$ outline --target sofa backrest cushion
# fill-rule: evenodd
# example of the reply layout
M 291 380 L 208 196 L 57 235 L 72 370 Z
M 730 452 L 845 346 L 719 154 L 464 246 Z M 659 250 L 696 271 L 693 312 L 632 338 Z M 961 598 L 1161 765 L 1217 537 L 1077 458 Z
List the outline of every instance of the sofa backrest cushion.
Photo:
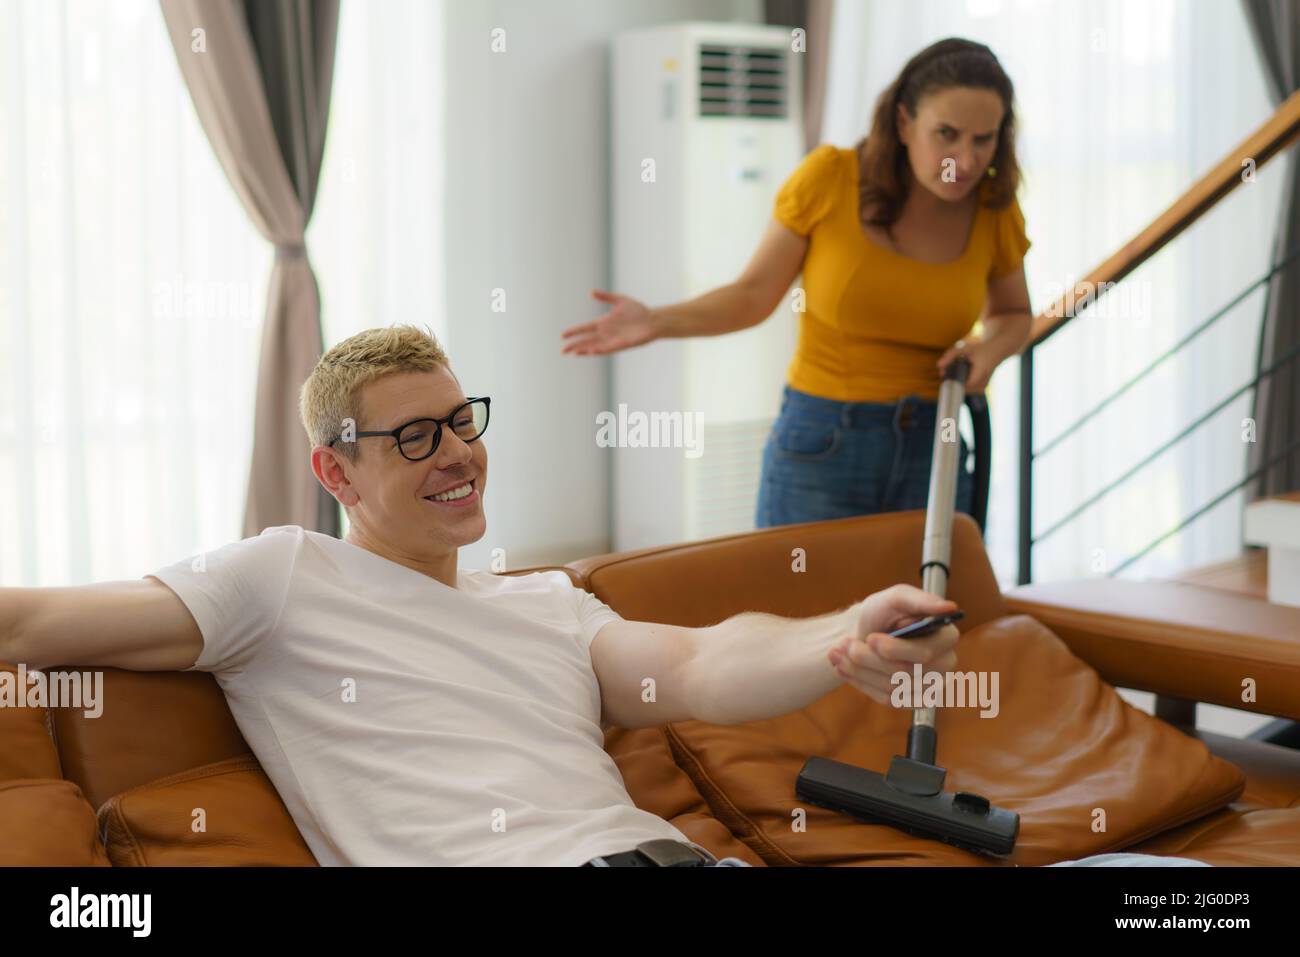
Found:
M 249 752 L 213 675 L 201 672 L 139 672 L 104 668 L 101 714 L 88 718 L 83 710 L 60 708 L 51 711 L 64 776 L 78 784 L 95 809 L 113 795 L 171 774 Z
M 627 619 L 695 626 L 708 626 L 745 610 L 795 617 L 809 617 L 835 611 L 895 583 L 921 584 L 920 570 L 926 513 L 914 510 L 778 527 L 695 543 L 667 546 L 585 559 L 572 563 L 585 579 L 589 590 Z M 952 573 L 946 594 L 965 612 L 959 631 L 1006 613 L 998 584 L 985 552 L 977 524 L 969 516 L 959 512 L 954 518 L 949 565 Z

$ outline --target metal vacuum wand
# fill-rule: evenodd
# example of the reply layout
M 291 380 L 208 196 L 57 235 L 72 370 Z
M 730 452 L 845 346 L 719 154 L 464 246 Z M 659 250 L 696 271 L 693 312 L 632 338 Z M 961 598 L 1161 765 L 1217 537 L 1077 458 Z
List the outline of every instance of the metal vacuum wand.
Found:
M 964 397 L 965 382 L 970 370 L 969 360 L 960 355 L 951 365 L 940 387 L 933 440 L 932 460 L 921 568 L 922 590 L 939 597 L 946 597 L 951 546 L 951 530 L 955 509 L 956 484 L 960 446 L 957 424 Z M 908 736 L 908 758 L 928 764 L 934 764 L 936 752 L 935 708 L 913 709 L 913 721 Z

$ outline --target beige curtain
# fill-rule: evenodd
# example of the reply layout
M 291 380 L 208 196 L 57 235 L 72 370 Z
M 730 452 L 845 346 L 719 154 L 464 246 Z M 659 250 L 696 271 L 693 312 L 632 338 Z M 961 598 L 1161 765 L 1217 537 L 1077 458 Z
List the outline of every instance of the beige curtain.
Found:
M 824 110 L 830 42 L 830 29 L 833 0 L 764 0 L 764 19 L 767 24 L 801 28 L 805 30 L 806 40 L 803 98 L 805 151 L 809 151 L 820 144 Z
M 258 535 L 264 527 L 291 524 L 337 536 L 340 532 L 337 503 L 316 481 L 309 464 L 310 447 L 298 415 L 298 391 L 323 352 L 318 286 L 303 243 L 313 207 L 328 118 L 339 0 L 159 0 L 177 58 L 200 121 L 231 184 L 258 230 L 275 248 L 260 354 L 252 458 L 243 527 L 243 537 Z

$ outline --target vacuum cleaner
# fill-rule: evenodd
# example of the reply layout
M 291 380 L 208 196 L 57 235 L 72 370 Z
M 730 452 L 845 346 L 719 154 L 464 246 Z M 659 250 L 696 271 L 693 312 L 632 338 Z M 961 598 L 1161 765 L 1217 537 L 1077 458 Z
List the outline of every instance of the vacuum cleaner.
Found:
M 1013 851 L 1019 830 L 1019 814 L 992 806 L 987 798 L 970 792 L 943 791 L 947 770 L 935 764 L 937 741 L 935 708 L 915 708 L 907 742 L 907 756 L 895 755 L 886 774 L 821 757 L 809 757 L 796 779 L 796 793 L 801 800 L 875 823 L 885 823 L 910 833 L 989 855 L 1006 856 Z M 940 391 L 934 438 L 921 570 L 922 590 L 944 598 L 949 572 L 951 528 L 955 506 L 959 443 L 942 441 L 943 421 L 957 419 L 970 366 L 968 360 L 961 356 L 948 365 Z M 890 633 L 900 637 L 920 637 L 959 615 L 922 620 Z

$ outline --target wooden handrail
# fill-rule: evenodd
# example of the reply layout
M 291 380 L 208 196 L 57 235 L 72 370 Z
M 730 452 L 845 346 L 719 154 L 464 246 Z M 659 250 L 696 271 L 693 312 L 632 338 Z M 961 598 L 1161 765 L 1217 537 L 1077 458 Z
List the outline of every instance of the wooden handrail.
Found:
M 1093 302 L 1109 288 L 1109 284 L 1117 283 L 1156 253 L 1242 183 L 1247 160 L 1252 160 L 1256 170 L 1292 143 L 1300 133 L 1300 90 L 1284 101 L 1266 121 L 1190 187 L 1142 231 L 1078 282 L 1071 290 L 1033 319 L 1030 338 L 1024 349 L 1032 348 L 1061 327 L 1083 307 Z

